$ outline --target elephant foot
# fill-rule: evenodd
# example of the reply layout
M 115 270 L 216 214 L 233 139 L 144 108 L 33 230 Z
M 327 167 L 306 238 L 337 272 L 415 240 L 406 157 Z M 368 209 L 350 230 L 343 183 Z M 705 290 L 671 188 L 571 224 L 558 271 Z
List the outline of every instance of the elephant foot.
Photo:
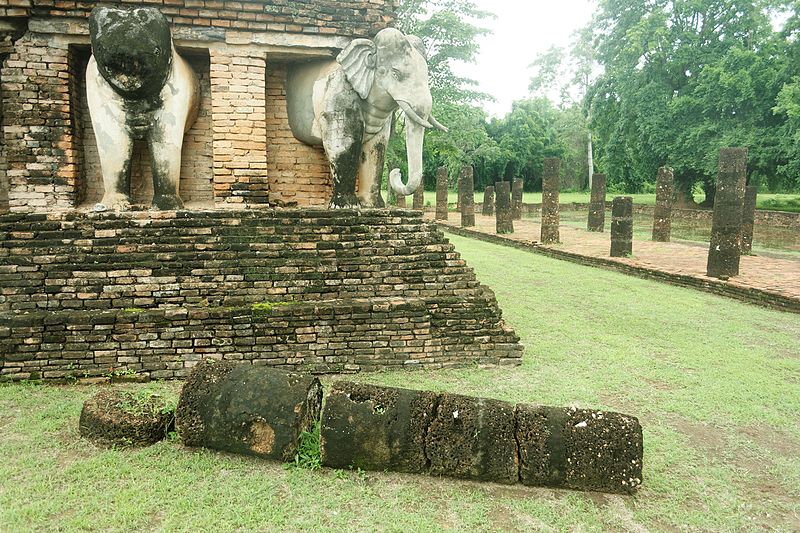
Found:
M 357 209 L 361 207 L 358 199 L 355 194 L 340 194 L 334 193 L 329 205 L 330 209 Z
M 93 211 L 100 212 L 111 210 L 112 211 L 125 211 L 130 209 L 130 200 L 128 196 L 122 193 L 112 193 L 104 195 L 104 196 L 100 203 L 96 204 Z
M 184 205 L 181 199 L 177 195 L 171 194 L 166 194 L 154 196 L 152 203 L 152 208 L 160 210 L 169 211 L 182 209 Z

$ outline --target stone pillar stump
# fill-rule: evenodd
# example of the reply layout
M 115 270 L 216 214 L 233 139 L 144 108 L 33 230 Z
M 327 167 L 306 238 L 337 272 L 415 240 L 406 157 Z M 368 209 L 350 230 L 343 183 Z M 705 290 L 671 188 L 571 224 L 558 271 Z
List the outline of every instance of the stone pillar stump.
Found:
M 523 193 L 524 185 L 524 180 L 517 178 L 513 180 L 512 193 L 512 216 L 513 220 L 521 220 L 522 216 Z
M 495 187 L 491 186 L 487 186 L 485 190 L 484 195 L 482 211 L 482 215 L 486 216 L 490 216 L 494 215 L 495 205 Z
M 594 174 L 592 178 L 592 185 L 589 209 L 587 229 L 591 232 L 604 232 L 605 214 L 606 192 L 607 190 L 605 174 Z
M 463 166 L 461 172 L 459 183 L 459 190 L 461 221 L 461 227 L 475 227 L 474 185 L 473 166 Z
M 668 167 L 661 167 L 658 172 L 656 184 L 656 203 L 654 211 L 654 223 L 653 227 L 652 240 L 658 242 L 670 242 L 671 238 L 671 220 L 674 201 L 674 176 L 672 168 Z
M 446 167 L 441 167 L 437 170 L 436 189 L 436 220 L 448 220 L 448 173 Z
M 395 199 L 396 207 L 401 208 L 406 208 L 407 206 L 406 201 L 406 197 L 401 195 L 397 195 Z
M 747 186 L 745 192 L 743 211 L 743 216 L 741 238 L 741 250 L 742 254 L 748 255 L 752 253 L 753 236 L 758 189 L 758 186 Z
M 746 148 L 724 148 L 720 150 L 719 167 L 716 189 L 711 239 L 707 267 L 707 276 L 723 279 L 738 275 L 740 263 L 743 208 L 746 185 L 746 177 L 748 152 Z
M 560 222 L 559 207 L 560 170 L 561 160 L 557 158 L 545 158 L 544 163 L 541 224 L 541 242 L 544 244 L 558 244 L 560 241 L 559 226 Z
M 424 186 L 421 184 L 415 192 L 413 196 L 413 209 L 418 210 L 424 210 Z
M 611 257 L 628 257 L 632 255 L 633 228 L 633 201 L 632 197 L 615 197 L 612 203 L 611 244 L 611 249 L 610 253 Z
M 513 220 L 511 214 L 511 184 L 506 181 L 496 182 L 494 189 L 496 196 L 496 234 L 510 234 L 514 232 Z

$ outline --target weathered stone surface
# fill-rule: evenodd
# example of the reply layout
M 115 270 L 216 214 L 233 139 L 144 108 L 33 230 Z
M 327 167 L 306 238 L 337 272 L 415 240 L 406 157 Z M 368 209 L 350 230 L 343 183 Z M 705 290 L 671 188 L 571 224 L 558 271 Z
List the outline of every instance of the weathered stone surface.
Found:
M 661 167 L 658 172 L 656 184 L 656 203 L 654 213 L 654 220 L 652 240 L 659 242 L 670 242 L 671 236 L 671 230 L 672 212 L 674 201 L 674 178 L 673 169 L 669 167 Z
M 707 276 L 723 279 L 738 275 L 740 262 L 743 207 L 745 194 L 748 150 L 744 148 L 724 148 L 720 151 L 716 193 L 714 204 L 714 215 L 707 267 Z
M 459 182 L 459 203 L 461 215 L 461 227 L 475 227 L 474 183 L 473 170 L 472 166 L 464 166 L 461 171 Z
M 490 399 L 475 398 L 457 395 L 442 394 L 436 415 L 429 428 L 426 439 L 426 451 L 430 464 L 431 475 L 448 476 L 509 484 L 516 483 L 519 475 L 517 449 L 515 437 L 515 410 L 512 404 Z
M 524 187 L 524 181 L 518 177 L 513 180 L 512 191 L 512 198 L 511 202 L 512 218 L 514 220 L 521 220 L 522 216 L 523 191 Z
M 487 186 L 484 193 L 484 198 L 482 208 L 482 215 L 487 216 L 493 216 L 495 211 L 495 187 L 491 186 Z
M 516 405 L 516 439 L 519 444 L 520 478 L 523 484 L 531 486 L 543 486 L 620 493 L 632 493 L 642 484 L 643 443 L 642 430 L 637 418 L 617 413 L 570 408 L 544 407 Z
M 436 181 L 436 220 L 448 220 L 448 172 L 446 167 L 441 167 L 437 170 Z
M 156 398 L 134 398 L 131 392 L 111 389 L 103 390 L 85 402 L 80 416 L 79 429 L 81 436 L 104 445 L 134 445 L 147 446 L 164 439 L 174 426 L 174 413 L 163 409 L 163 403 Z
M 545 158 L 544 165 L 542 202 L 541 241 L 544 244 L 558 244 L 560 241 L 559 224 L 560 226 L 559 204 L 560 172 L 561 160 L 557 158 Z
M 420 186 L 415 192 L 413 196 L 413 202 L 412 207 L 416 210 L 424 210 L 424 191 L 425 193 L 424 187 Z
M 499 234 L 510 234 L 514 232 L 513 220 L 511 210 L 511 184 L 505 181 L 495 183 L 496 201 L 496 232 Z
M 396 198 L 396 207 L 403 209 L 407 208 L 406 197 L 401 195 L 397 195 Z
M 628 257 L 632 255 L 633 230 L 633 201 L 632 197 L 615 197 L 612 203 L 611 244 L 611 249 L 610 253 L 611 257 Z
M 592 186 L 590 198 L 589 210 L 587 227 L 588 231 L 595 232 L 604 232 L 606 201 L 606 197 L 607 183 L 605 174 L 594 174 L 592 178 Z
M 321 426 L 321 449 L 323 465 L 334 468 L 356 468 L 381 471 L 385 470 L 414 473 L 427 473 L 428 463 L 425 453 L 425 435 L 432 420 L 438 403 L 438 397 L 431 392 L 400 389 L 348 382 L 336 382 L 326 397 Z
M 741 239 L 741 250 L 743 254 L 748 254 L 752 253 L 753 238 L 758 190 L 758 186 L 746 186 L 743 208 Z
M 322 388 L 318 379 L 310 375 L 292 374 L 270 368 L 224 362 L 200 362 L 189 376 L 183 388 L 176 414 L 176 427 L 186 446 L 198 446 L 282 461 L 292 460 L 296 452 L 301 431 L 310 431 L 319 417 L 322 400 Z

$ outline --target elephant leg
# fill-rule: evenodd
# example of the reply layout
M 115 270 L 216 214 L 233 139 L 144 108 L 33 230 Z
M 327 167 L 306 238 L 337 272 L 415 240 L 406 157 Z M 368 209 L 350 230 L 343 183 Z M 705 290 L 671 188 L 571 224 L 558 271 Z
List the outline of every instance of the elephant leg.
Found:
M 364 123 L 359 103 L 352 91 L 337 91 L 326 103 L 319 122 L 322 135 L 323 146 L 330 164 L 333 183 L 333 193 L 330 208 L 351 208 L 360 206 L 356 194 L 356 182 L 362 150 L 362 141 L 364 133 Z
M 391 129 L 391 121 L 387 121 L 383 129 L 377 134 L 363 144 L 360 164 L 358 174 L 358 194 L 361 205 L 367 207 L 375 207 L 380 208 L 384 207 L 385 203 L 381 195 L 381 188 L 385 162 L 386 150 Z
M 183 208 L 183 203 L 179 196 L 179 189 L 181 162 L 181 152 L 183 136 L 183 126 L 173 127 L 156 126 L 157 131 L 151 135 L 149 146 L 150 150 L 154 193 L 152 204 L 153 208 L 163 210 L 174 210 Z
M 130 206 L 130 176 L 133 141 L 130 133 L 126 127 L 126 115 L 123 101 L 108 85 L 101 77 L 97 69 L 96 63 L 92 57 L 87 68 L 87 102 L 96 139 L 104 187 L 104 195 L 98 207 L 115 210 L 127 210 Z

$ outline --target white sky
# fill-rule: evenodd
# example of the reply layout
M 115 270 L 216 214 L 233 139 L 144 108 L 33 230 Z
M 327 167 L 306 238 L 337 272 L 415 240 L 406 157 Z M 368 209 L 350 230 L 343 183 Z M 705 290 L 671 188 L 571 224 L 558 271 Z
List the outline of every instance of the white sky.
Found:
M 485 108 L 493 116 L 502 116 L 510 111 L 512 102 L 528 96 L 528 84 L 533 71 L 528 67 L 538 55 L 553 46 L 569 46 L 572 33 L 590 21 L 595 5 L 595 0 L 560 0 L 555 2 L 540 0 L 473 0 L 480 9 L 494 13 L 497 19 L 482 21 L 482 25 L 494 31 L 480 39 L 481 51 L 476 64 L 456 64 L 454 69 L 457 74 L 477 80 L 480 90 L 494 96 L 497 101 L 486 103 Z

